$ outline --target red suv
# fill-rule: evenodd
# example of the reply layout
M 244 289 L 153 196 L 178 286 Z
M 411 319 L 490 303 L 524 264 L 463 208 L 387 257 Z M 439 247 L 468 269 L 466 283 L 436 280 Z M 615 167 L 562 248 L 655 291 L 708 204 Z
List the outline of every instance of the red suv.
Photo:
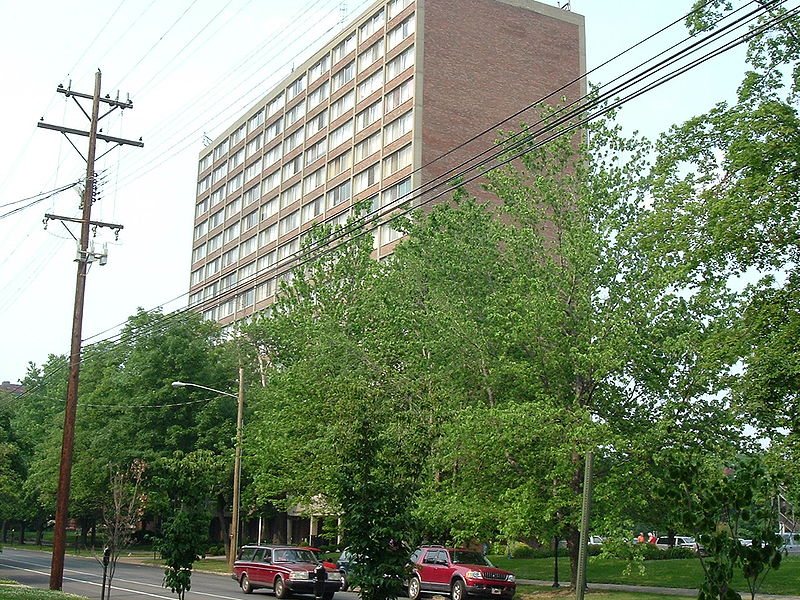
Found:
M 308 548 L 288 546 L 244 546 L 235 562 L 232 577 L 247 595 L 257 588 L 273 589 L 276 598 L 283 599 L 292 594 L 315 594 L 315 586 L 321 582 L 323 600 L 332 600 L 334 593 L 341 587 L 341 574 L 335 569 L 325 568 Z M 319 571 L 324 571 L 326 577 L 318 577 Z
M 411 600 L 417 600 L 421 594 L 449 594 L 452 600 L 466 600 L 467 596 L 480 597 L 498 597 L 510 599 L 514 596 L 516 587 L 514 574 L 493 566 L 486 557 L 479 552 L 461 548 L 448 548 L 441 546 L 424 546 L 417 549 L 411 557 L 413 572 L 408 585 L 408 595 Z

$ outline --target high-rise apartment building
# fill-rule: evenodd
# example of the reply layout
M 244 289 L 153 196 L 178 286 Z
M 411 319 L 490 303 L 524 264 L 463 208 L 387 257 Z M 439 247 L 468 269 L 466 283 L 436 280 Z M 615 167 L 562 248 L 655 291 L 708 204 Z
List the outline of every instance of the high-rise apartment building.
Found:
M 497 134 L 487 134 L 468 144 L 464 142 L 570 82 L 550 103 L 558 102 L 562 95 L 574 101 L 585 91 L 580 78 L 585 71 L 583 16 L 530 0 L 379 0 L 251 108 L 201 153 L 199 163 L 189 302 L 208 318 L 227 324 L 270 306 L 277 288 L 278 265 L 285 264 L 298 252 L 303 234 L 317 221 L 345 224 L 355 201 L 368 200 L 378 210 L 445 174 L 490 145 Z M 376 258 L 389 254 L 401 235 L 388 224 L 374 230 Z M 533 109 L 504 127 L 510 129 L 525 119 L 532 122 L 539 114 Z

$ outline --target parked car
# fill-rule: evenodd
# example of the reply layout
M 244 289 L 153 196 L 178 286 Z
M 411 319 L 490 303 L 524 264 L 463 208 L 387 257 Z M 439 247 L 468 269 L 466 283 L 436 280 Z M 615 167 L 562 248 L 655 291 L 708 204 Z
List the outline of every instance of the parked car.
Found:
M 677 535 L 672 538 L 665 536 L 658 537 L 655 544 L 657 548 L 665 550 L 671 547 L 682 548 L 689 548 L 695 552 L 699 552 L 699 546 L 693 537 L 685 536 L 677 536 Z
M 340 573 L 334 568 L 326 568 L 308 548 L 289 546 L 275 546 L 249 545 L 243 547 L 235 563 L 232 577 L 240 586 L 244 593 L 249 594 L 255 589 L 264 588 L 273 590 L 276 598 L 283 599 L 292 594 L 315 594 L 315 586 L 318 582 L 318 569 L 323 569 L 327 578 L 322 582 L 324 600 L 332 600 L 341 583 Z
M 349 575 L 352 569 L 352 566 L 357 562 L 349 548 L 345 548 L 342 552 L 337 560 L 336 567 L 339 571 L 341 575 L 341 590 L 346 591 L 349 587 Z
M 338 566 L 334 563 L 324 559 L 322 555 L 324 554 L 323 550 L 313 547 L 307 547 L 315 556 L 319 562 L 321 562 L 327 569 L 338 570 Z
M 800 554 L 800 533 L 794 533 L 788 532 L 779 534 L 783 540 L 782 550 L 786 553 L 791 555 Z
M 512 599 L 516 590 L 515 577 L 513 573 L 497 568 L 480 552 L 459 548 L 447 548 L 443 546 L 423 546 L 414 551 L 410 559 L 413 571 L 408 583 L 408 595 L 411 600 L 416 600 L 423 594 L 445 594 L 450 596 L 452 600 L 464 600 L 468 597 L 498 597 L 506 599 Z

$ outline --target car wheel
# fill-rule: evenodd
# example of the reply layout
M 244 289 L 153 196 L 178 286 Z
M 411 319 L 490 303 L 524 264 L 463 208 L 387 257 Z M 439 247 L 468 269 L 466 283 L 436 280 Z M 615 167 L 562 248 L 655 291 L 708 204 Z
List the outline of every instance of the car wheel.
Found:
M 465 585 L 463 581 L 459 579 L 453 582 L 451 590 L 451 600 L 466 600 L 466 590 Z
M 253 588 L 249 581 L 247 574 L 243 574 L 240 581 L 240 586 L 242 590 L 245 594 L 249 594 L 253 592 Z
M 276 598 L 283 599 L 287 598 L 289 595 L 288 589 L 286 587 L 282 578 L 277 576 L 274 583 L 274 593 Z
M 410 600 L 416 600 L 419 598 L 421 590 L 421 584 L 419 578 L 413 575 L 409 581 L 408 588 L 408 596 Z
M 334 597 L 335 592 L 325 592 L 322 597 L 323 599 L 324 600 L 332 600 Z
M 349 584 L 346 573 L 342 571 L 341 576 L 341 583 L 340 590 L 343 591 L 347 591 Z

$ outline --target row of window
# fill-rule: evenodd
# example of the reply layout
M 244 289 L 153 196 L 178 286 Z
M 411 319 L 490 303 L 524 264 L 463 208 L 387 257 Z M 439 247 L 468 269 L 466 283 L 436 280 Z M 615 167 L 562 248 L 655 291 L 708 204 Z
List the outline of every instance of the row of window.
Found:
M 307 85 L 314 82 L 329 70 L 331 62 L 335 64 L 355 49 L 355 34 L 352 34 L 316 63 L 305 73 L 293 81 L 284 92 L 272 100 L 260 111 L 254 115 L 225 140 L 218 144 L 211 152 L 200 159 L 199 172 L 206 170 L 212 163 L 217 161 L 239 142 L 306 89 Z M 287 111 L 284 120 L 285 128 L 297 121 L 304 112 L 317 106 L 331 93 L 335 92 L 354 78 L 356 62 L 354 59 L 331 76 L 330 85 L 326 82 L 309 94 L 306 102 L 301 102 Z M 360 54 L 357 59 L 359 73 L 380 59 L 385 52 L 389 52 L 415 31 L 416 16 L 411 15 L 387 33 L 385 40 L 381 38 Z M 387 63 L 387 80 L 412 64 L 413 60 L 408 50 Z M 362 41 L 383 26 L 383 9 L 381 9 L 360 27 Z M 199 194 L 206 190 L 202 186 L 213 185 L 214 181 L 203 182 L 198 186 Z M 398 4 L 397 14 L 411 2 L 405 1 Z M 230 164 L 228 170 L 234 167 Z M 390 19 L 392 11 L 390 6 Z

